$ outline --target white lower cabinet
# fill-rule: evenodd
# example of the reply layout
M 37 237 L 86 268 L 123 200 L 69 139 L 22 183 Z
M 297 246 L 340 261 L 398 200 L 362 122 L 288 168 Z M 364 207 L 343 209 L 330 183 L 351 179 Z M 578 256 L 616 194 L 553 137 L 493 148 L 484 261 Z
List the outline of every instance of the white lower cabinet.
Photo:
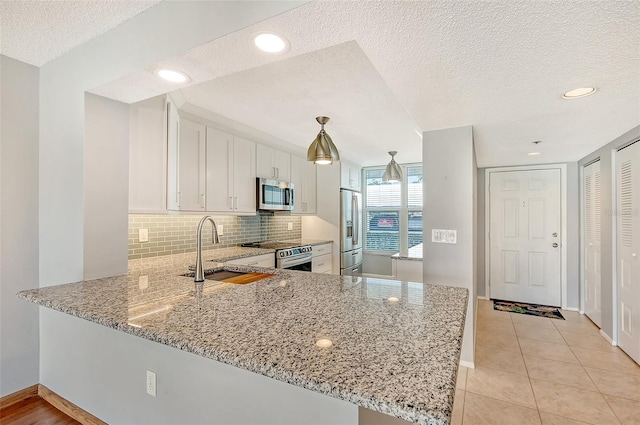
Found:
M 318 273 L 331 274 L 332 270 L 332 246 L 331 242 L 326 244 L 318 245 L 313 247 L 312 268 L 312 273 Z
M 247 257 L 231 260 L 226 262 L 227 265 L 240 265 L 262 267 L 266 267 L 273 268 L 275 265 L 275 253 L 269 253 L 255 256 Z
M 423 281 L 423 260 L 413 260 L 395 259 L 395 257 L 392 261 L 393 277 L 398 280 L 404 281 L 419 282 Z

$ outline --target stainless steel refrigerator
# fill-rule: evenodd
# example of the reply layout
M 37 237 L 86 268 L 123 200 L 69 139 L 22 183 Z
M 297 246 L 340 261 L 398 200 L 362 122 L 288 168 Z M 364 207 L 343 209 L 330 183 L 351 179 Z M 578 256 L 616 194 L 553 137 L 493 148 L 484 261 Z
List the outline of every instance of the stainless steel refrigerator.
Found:
M 341 224 L 340 261 L 341 275 L 358 275 L 362 273 L 362 262 L 363 258 L 362 239 L 362 198 L 360 193 L 355 191 L 345 189 L 341 189 L 341 215 L 340 220 Z

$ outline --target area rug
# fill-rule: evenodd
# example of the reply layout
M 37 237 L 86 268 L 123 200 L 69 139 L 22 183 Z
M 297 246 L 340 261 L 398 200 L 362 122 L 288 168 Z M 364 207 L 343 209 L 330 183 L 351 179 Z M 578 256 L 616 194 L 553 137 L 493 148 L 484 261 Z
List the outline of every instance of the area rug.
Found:
M 523 314 L 546 317 L 556 319 L 565 320 L 557 307 L 548 306 L 516 302 L 497 300 L 493 300 L 493 304 L 494 310 L 504 311 Z

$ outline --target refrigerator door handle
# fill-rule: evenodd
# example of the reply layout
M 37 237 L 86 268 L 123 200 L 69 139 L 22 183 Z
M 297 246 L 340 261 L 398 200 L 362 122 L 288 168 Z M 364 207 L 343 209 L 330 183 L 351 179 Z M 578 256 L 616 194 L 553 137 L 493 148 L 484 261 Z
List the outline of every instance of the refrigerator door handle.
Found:
M 353 230 L 353 244 L 356 245 L 359 243 L 359 213 L 358 208 L 359 210 L 358 199 L 355 193 L 352 197 L 352 208 Z

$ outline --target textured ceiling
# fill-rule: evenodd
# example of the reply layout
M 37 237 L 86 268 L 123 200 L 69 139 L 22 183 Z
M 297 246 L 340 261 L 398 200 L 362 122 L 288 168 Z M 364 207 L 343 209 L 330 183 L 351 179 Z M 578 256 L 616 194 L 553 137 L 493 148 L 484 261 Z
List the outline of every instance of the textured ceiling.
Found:
M 473 124 L 478 166 L 490 166 L 575 161 L 640 123 L 640 1 L 562 1 L 550 2 L 505 0 L 488 2 L 444 1 L 373 1 L 311 2 L 273 18 L 215 40 L 96 89 L 95 93 L 130 103 L 175 89 L 157 80 L 152 71 L 159 66 L 171 66 L 187 72 L 193 78 L 192 86 L 207 81 L 212 94 L 196 94 L 193 88 L 183 89 L 186 98 L 219 114 L 304 147 L 318 131 L 313 118 L 323 112 L 333 119 L 326 128 L 340 149 L 352 154 L 362 164 L 382 164 L 388 162 L 387 150 L 398 150 L 398 162 L 412 162 L 421 159 L 421 147 L 409 134 L 417 129 L 424 131 Z M 253 48 L 251 35 L 262 30 L 273 30 L 289 38 L 291 50 L 284 55 L 262 55 Z M 561 99 L 561 94 L 573 88 L 594 85 L 600 90 L 593 96 L 569 101 Z M 544 153 L 537 157 L 526 157 L 536 139 L 543 142 L 534 149 Z M 379 129 L 384 137 L 370 137 L 371 128 Z M 306 63 L 311 67 L 307 71 L 299 67 Z
M 399 145 L 413 146 L 413 149 L 421 149 L 421 133 L 416 133 L 418 126 L 398 101 L 357 44 L 352 41 L 219 78 L 180 90 L 184 101 L 257 129 L 270 129 L 269 133 L 279 139 L 308 146 L 320 130 L 320 125 L 315 121 L 316 116 L 327 116 L 332 119 L 325 127 L 328 134 L 336 140 L 340 140 L 340 150 L 353 158 L 358 158 L 361 152 L 366 152 L 374 146 L 386 146 L 388 151 Z
M 161 1 L 115 0 L 66 1 L 1 0 L 0 5 L 0 53 L 36 66 L 41 66 L 89 40 L 111 29 Z

